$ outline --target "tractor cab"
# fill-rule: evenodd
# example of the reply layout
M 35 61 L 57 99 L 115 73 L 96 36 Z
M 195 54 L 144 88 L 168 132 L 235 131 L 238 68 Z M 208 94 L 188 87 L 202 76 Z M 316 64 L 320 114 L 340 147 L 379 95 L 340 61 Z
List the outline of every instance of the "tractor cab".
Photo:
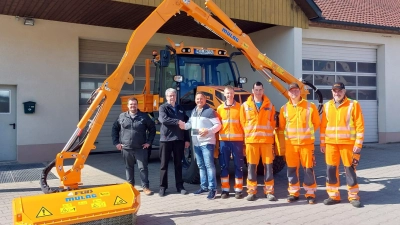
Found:
M 165 91 L 169 88 L 174 88 L 178 91 L 177 96 L 179 104 L 187 110 L 192 110 L 195 106 L 195 92 L 200 91 L 205 93 L 207 97 L 207 103 L 212 107 L 216 107 L 225 99 L 222 93 L 224 86 L 229 85 L 235 87 L 239 87 L 247 80 L 244 78 L 236 79 L 239 75 L 236 64 L 232 62 L 226 50 L 221 49 L 196 47 L 184 47 L 182 42 L 181 44 L 176 44 L 174 48 L 167 46 L 165 50 L 160 51 L 159 60 L 155 62 L 156 68 L 156 72 L 153 92 L 161 97 L 165 97 Z M 234 65 L 236 70 L 234 72 Z

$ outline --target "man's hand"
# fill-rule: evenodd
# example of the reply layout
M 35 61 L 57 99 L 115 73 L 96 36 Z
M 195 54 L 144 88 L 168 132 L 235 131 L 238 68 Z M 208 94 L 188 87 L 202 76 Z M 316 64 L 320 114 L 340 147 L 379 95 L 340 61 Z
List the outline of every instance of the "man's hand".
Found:
M 117 144 L 116 147 L 118 150 L 122 150 L 122 144 Z
M 142 145 L 143 149 L 148 149 L 150 146 L 150 144 L 146 143 Z
M 185 144 L 185 148 L 189 148 L 190 146 L 190 142 L 186 141 Z
M 178 123 L 178 124 L 180 128 L 180 129 L 184 130 L 185 128 L 185 122 L 184 122 L 180 120 Z
M 208 129 L 203 129 L 205 128 L 201 129 L 200 128 L 199 133 L 200 137 L 203 137 L 207 135 L 208 133 Z
M 325 153 L 326 149 L 326 147 L 324 146 L 320 146 L 320 151 L 323 153 Z
M 354 146 L 353 148 L 353 152 L 356 153 L 360 153 L 361 152 L 361 148 Z

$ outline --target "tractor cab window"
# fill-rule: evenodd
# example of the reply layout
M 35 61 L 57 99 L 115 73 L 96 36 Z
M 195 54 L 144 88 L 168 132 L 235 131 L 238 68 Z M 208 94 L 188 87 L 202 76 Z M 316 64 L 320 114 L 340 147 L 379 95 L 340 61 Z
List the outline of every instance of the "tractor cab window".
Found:
M 182 83 L 180 84 L 181 88 L 181 97 L 187 99 L 194 101 L 194 94 L 198 86 L 224 86 L 229 84 L 235 86 L 236 84 L 235 78 L 229 58 L 227 57 L 206 56 L 192 55 L 182 56 L 178 56 L 178 61 L 180 74 L 184 78 Z
M 173 76 L 177 74 L 175 67 L 175 57 L 171 55 L 171 60 L 168 66 L 169 67 L 161 67 L 158 63 L 156 66 L 156 74 L 155 74 L 153 94 L 159 94 L 163 98 L 165 94 L 165 90 L 169 88 L 176 88 L 176 82 L 172 79 L 175 77 Z

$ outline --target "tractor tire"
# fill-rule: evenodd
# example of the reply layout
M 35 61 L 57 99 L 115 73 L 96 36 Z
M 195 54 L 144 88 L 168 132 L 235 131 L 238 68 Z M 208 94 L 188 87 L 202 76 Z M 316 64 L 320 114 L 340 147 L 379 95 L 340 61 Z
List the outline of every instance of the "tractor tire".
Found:
M 273 174 L 277 174 L 278 173 L 282 170 L 283 170 L 286 164 L 285 158 L 282 156 L 275 156 L 275 158 L 273 162 Z M 261 158 L 257 167 L 257 174 L 260 175 L 264 175 L 264 167 L 262 163 Z
M 200 182 L 200 175 L 198 166 L 195 158 L 194 149 L 192 145 L 189 148 L 184 150 L 184 155 L 182 163 L 182 174 L 183 180 L 185 183 L 194 184 L 199 184 Z

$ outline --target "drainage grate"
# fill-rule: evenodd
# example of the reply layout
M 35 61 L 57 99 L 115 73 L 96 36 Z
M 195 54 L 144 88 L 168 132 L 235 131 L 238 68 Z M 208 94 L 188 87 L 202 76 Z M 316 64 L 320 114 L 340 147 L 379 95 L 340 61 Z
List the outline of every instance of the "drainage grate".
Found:
M 32 181 L 36 181 L 40 180 L 40 178 L 43 168 L 45 167 L 44 164 L 38 163 L 34 164 L 18 164 L 0 165 L 0 183 L 8 183 L 19 182 Z M 48 175 L 47 179 L 58 179 L 51 171 Z

